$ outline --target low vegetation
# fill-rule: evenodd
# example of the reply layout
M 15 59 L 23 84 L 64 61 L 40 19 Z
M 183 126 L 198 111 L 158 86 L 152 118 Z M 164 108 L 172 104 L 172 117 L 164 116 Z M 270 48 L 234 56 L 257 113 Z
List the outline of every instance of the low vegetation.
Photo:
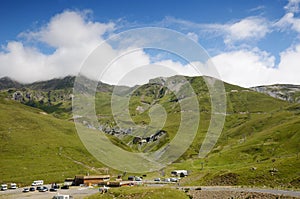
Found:
M 235 185 L 286 188 L 299 188 L 300 171 L 299 167 L 300 163 L 300 109 L 298 103 L 291 103 L 271 97 L 267 95 L 229 84 L 225 84 L 227 99 L 227 109 L 226 120 L 222 134 L 213 150 L 203 159 L 198 158 L 199 149 L 204 138 L 210 121 L 210 98 L 204 80 L 200 77 L 187 78 L 193 87 L 199 100 L 200 118 L 198 133 L 190 147 L 178 160 L 161 171 L 148 174 L 149 179 L 163 175 L 168 175 L 174 169 L 186 169 L 190 171 L 190 175 L 182 179 L 180 185 Z M 63 84 L 55 83 L 60 86 L 49 93 L 51 103 L 48 103 L 47 92 L 34 84 L 25 88 L 32 93 L 43 92 L 45 96 L 43 106 L 37 101 L 17 102 L 11 99 L 12 91 L 21 90 L 20 86 L 12 90 L 6 89 L 1 92 L 0 99 L 0 135 L 1 139 L 0 170 L 0 182 L 17 182 L 23 184 L 27 184 L 36 179 L 43 179 L 47 182 L 61 181 L 67 177 L 72 177 L 76 174 L 101 173 L 104 166 L 91 156 L 80 141 L 71 118 L 71 99 L 55 97 L 56 96 L 70 96 L 69 90 L 63 87 Z M 135 90 L 130 100 L 129 112 L 135 123 L 139 125 L 146 125 L 150 123 L 149 110 L 153 105 L 158 104 L 164 107 L 167 113 L 167 119 L 163 130 L 167 132 L 167 136 L 152 144 L 139 146 L 128 144 L 130 140 L 127 136 L 121 142 L 119 137 L 110 135 L 108 136 L 113 143 L 129 151 L 140 151 L 155 150 L 170 141 L 176 134 L 181 115 L 178 101 L 174 100 L 174 95 L 165 88 L 154 84 L 147 84 Z M 110 108 L 111 86 L 105 85 L 98 89 L 96 96 L 96 111 L 99 122 L 111 126 L 115 125 Z M 116 175 L 122 172 L 110 170 L 111 174 Z M 126 188 L 121 188 L 118 193 L 122 192 L 126 195 Z M 40 83 L 44 89 L 50 87 L 45 83 Z M 144 189 L 137 188 L 137 192 Z M 3 81 L 1 87 L 5 87 Z M 68 95 L 62 95 L 64 91 Z M 126 87 L 122 91 L 126 92 Z M 99 197 L 109 197 L 109 195 Z
M 122 198 L 139 199 L 143 198 L 160 199 L 188 199 L 189 197 L 182 191 L 172 188 L 165 188 L 145 187 L 124 187 L 120 188 L 114 188 L 109 190 L 108 193 L 103 194 L 99 193 L 92 196 L 85 198 L 88 199 L 105 199 Z

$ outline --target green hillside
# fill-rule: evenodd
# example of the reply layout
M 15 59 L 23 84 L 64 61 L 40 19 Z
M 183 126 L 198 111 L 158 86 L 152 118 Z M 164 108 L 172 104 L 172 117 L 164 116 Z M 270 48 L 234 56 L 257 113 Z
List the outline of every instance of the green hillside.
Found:
M 198 158 L 199 149 L 207 131 L 211 116 L 210 96 L 203 77 L 187 77 L 195 92 L 199 103 L 200 118 L 199 127 L 196 137 L 187 151 L 174 163 L 165 169 L 167 176 L 172 169 L 186 169 L 190 171 L 189 177 L 183 178 L 180 184 L 187 185 L 238 185 L 300 188 L 300 156 L 300 105 L 273 98 L 265 94 L 225 83 L 227 109 L 226 114 L 226 121 L 221 135 L 213 150 L 203 159 Z M 54 88 L 45 83 L 32 84 L 22 89 L 22 96 L 26 96 L 26 92 L 30 93 L 35 97 L 41 97 L 42 101 L 32 98 L 17 102 L 12 99 L 12 95 L 20 88 L 11 88 L 2 92 L 0 100 L 0 108 L 1 158 L 1 182 L 13 181 L 27 183 L 34 179 L 41 178 L 50 181 L 58 181 L 76 174 L 89 172 L 100 173 L 103 166 L 94 159 L 84 148 L 77 135 L 71 116 L 71 93 L 69 82 L 66 87 L 56 79 L 57 90 L 45 90 L 45 88 Z M 153 107 L 159 105 L 165 108 L 167 115 L 165 126 L 161 129 L 167 134 L 154 141 L 141 144 L 133 142 L 133 137 L 129 135 L 117 135 L 118 130 L 111 111 L 112 86 L 105 84 L 98 86 L 95 100 L 97 117 L 103 127 L 103 131 L 107 131 L 112 142 L 126 150 L 147 152 L 156 150 L 168 143 L 175 136 L 179 126 L 181 114 L 179 100 L 168 88 L 157 83 L 158 80 L 153 80 L 148 84 L 133 88 L 120 87 L 120 96 L 116 96 L 119 100 L 130 97 L 129 102 L 129 113 L 135 124 L 144 128 L 151 123 L 149 114 Z M 162 172 L 153 172 L 149 177 L 157 177 Z M 175 76 L 167 81 L 179 81 Z M 187 97 L 181 92 L 182 99 Z M 132 96 L 127 95 L 133 90 Z M 83 123 L 86 118 L 82 118 Z M 17 168 L 20 172 L 15 172 Z
M 28 184 L 37 179 L 44 179 L 47 183 L 59 181 L 63 181 L 67 177 L 74 177 L 75 174 L 100 173 L 103 166 L 92 157 L 83 146 L 78 137 L 72 122 L 58 119 L 52 116 L 47 114 L 40 109 L 32 108 L 11 100 L 4 97 L 2 92 L 0 99 L 0 134 L 1 140 L 0 147 L 1 151 L 0 156 L 1 163 L 0 170 L 0 182 L 16 182 L 22 184 Z

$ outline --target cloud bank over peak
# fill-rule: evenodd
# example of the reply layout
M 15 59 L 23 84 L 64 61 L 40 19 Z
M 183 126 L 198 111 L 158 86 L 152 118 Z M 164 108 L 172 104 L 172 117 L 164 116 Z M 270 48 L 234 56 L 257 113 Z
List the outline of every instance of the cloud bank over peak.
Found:
M 79 72 L 80 66 L 84 60 L 92 50 L 96 48 L 99 43 L 104 41 L 103 35 L 108 34 L 114 30 L 115 23 L 102 23 L 90 21 L 88 18 L 88 12 L 65 11 L 62 13 L 58 14 L 51 18 L 47 24 L 36 31 L 26 32 L 20 33 L 20 37 L 25 38 L 25 42 L 19 41 L 10 41 L 4 48 L 4 52 L 0 52 L 0 62 L 1 76 L 9 76 L 17 80 L 28 83 L 29 82 L 70 75 L 75 75 Z M 54 49 L 52 53 L 48 54 L 43 53 L 40 49 L 30 46 L 33 44 L 40 43 Z M 28 43 L 30 45 L 24 45 Z

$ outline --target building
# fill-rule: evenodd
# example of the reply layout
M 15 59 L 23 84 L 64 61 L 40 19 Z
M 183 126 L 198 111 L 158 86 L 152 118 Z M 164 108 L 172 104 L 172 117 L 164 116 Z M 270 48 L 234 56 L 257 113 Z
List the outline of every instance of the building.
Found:
M 110 179 L 110 175 L 99 175 L 95 176 L 75 176 L 74 181 L 75 186 L 78 186 L 82 184 L 90 186 L 90 185 L 94 184 L 98 184 L 105 181 L 109 181 Z

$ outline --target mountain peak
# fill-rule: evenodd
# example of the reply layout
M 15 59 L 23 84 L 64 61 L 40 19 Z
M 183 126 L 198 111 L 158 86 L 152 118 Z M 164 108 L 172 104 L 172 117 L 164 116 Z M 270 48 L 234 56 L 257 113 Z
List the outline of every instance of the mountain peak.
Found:
M 0 79 L 0 90 L 11 88 L 19 88 L 23 86 L 22 84 L 6 76 L 1 78 Z

